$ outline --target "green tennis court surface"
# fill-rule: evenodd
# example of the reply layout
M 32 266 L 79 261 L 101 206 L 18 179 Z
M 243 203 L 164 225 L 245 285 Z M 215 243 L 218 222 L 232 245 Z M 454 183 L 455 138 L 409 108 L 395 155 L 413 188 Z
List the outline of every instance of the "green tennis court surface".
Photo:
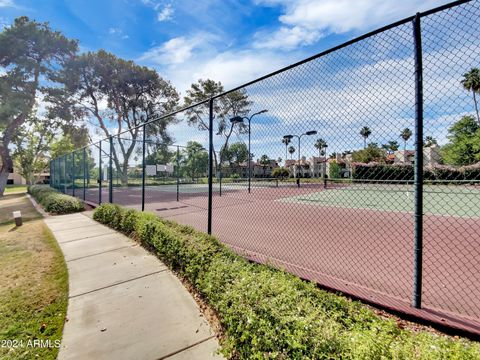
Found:
M 348 186 L 344 188 L 331 189 L 294 196 L 280 199 L 279 201 L 306 204 L 318 206 L 335 207 L 359 209 L 369 209 L 382 211 L 401 212 L 413 212 L 414 208 L 414 187 L 398 186 L 387 187 L 383 186 L 367 188 L 367 187 Z M 424 213 L 429 214 L 449 216 L 468 217 L 480 217 L 480 189 L 466 188 L 453 188 L 438 186 L 426 186 L 424 189 Z

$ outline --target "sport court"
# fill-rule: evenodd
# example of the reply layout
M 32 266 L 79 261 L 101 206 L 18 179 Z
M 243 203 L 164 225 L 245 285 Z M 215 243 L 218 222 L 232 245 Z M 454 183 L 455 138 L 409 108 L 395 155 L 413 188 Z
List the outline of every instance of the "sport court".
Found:
M 299 188 L 295 183 L 266 179 L 252 181 L 250 195 L 247 190 L 247 183 L 244 179 L 222 184 L 222 195 L 218 182 L 213 187 L 212 234 L 237 252 L 255 261 L 270 263 L 325 286 L 357 296 L 363 299 L 402 311 L 415 312 L 410 306 L 413 278 L 414 204 L 413 185 L 373 183 L 329 183 L 325 190 L 322 183 L 302 183 Z M 480 230 L 480 187 L 466 184 L 455 185 L 425 184 L 424 189 L 424 264 L 423 285 L 424 309 L 432 316 L 452 315 L 446 320 L 457 326 L 479 326 L 480 304 L 474 300 L 480 296 L 480 275 L 476 269 L 480 248 L 478 241 Z M 208 184 L 180 184 L 175 184 L 147 186 L 145 190 L 145 210 L 203 231 L 207 230 Z M 113 203 L 141 209 L 141 186 L 113 187 Z M 98 198 L 98 189 L 87 189 L 88 197 Z M 108 200 L 108 190 L 103 188 L 103 200 Z

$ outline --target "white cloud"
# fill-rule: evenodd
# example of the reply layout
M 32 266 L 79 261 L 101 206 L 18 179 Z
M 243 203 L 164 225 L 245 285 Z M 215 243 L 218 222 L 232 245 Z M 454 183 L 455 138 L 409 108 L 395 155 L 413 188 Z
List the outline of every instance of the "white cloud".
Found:
M 363 31 L 384 25 L 407 16 L 412 15 L 418 11 L 425 10 L 449 2 L 444 0 L 425 0 L 421 2 L 414 0 L 405 0 L 400 2 L 396 0 L 301 0 L 296 1 L 288 0 L 258 0 L 256 4 L 270 6 L 282 6 L 285 13 L 278 18 L 282 26 L 269 35 L 263 34 L 264 40 L 257 39 L 257 46 L 262 47 L 288 49 L 311 44 L 315 42 L 325 33 L 343 33 L 354 30 Z
M 162 5 L 160 2 L 153 0 L 141 0 L 141 1 L 144 5 L 153 9 L 157 14 L 157 21 L 161 22 L 171 20 L 173 16 L 174 12 L 174 10 L 171 4 L 168 4 L 162 8 L 161 9 Z
M 298 47 L 299 46 L 310 45 L 316 42 L 322 37 L 322 32 L 315 30 L 312 31 L 298 26 L 292 27 L 282 27 L 274 33 L 268 34 L 261 32 L 255 34 L 255 41 L 253 45 L 257 48 L 278 49 L 290 50 Z
M 244 51 L 229 51 L 218 54 L 211 59 L 203 63 L 193 73 L 193 79 L 204 78 L 211 78 L 216 80 L 220 80 L 226 89 L 234 87 L 248 81 L 252 80 L 268 73 L 282 67 L 291 61 L 285 57 L 281 57 L 274 53 L 270 52 L 265 52 L 261 53 L 254 51 L 246 50 Z
M 228 51 L 220 53 L 211 52 L 207 52 L 200 56 L 193 56 L 186 62 L 182 64 L 173 64 L 167 67 L 161 69 L 161 74 L 170 80 L 183 95 L 192 83 L 200 79 L 212 79 L 216 81 L 220 81 L 226 90 L 230 89 L 241 84 L 267 74 L 292 62 L 292 56 L 280 56 L 275 52 L 259 50 L 256 51 L 247 50 L 243 51 Z
M 15 2 L 14 4 L 13 0 L 0 0 L 0 7 L 15 7 Z
M 128 34 L 124 34 L 122 29 L 120 28 L 115 27 L 111 27 L 108 29 L 108 33 L 113 36 L 118 36 L 123 40 L 129 39 L 129 35 Z
M 195 46 L 195 41 L 191 41 L 191 40 L 184 37 L 176 37 L 178 38 L 173 38 L 163 44 L 163 45 L 151 48 L 140 57 L 139 60 L 142 61 L 152 62 L 160 65 L 179 64 L 184 62 L 190 58 L 192 54 L 192 51 Z
M 164 21 L 171 20 L 174 12 L 174 10 L 170 4 L 166 6 L 163 9 L 157 13 L 157 20 L 160 22 Z

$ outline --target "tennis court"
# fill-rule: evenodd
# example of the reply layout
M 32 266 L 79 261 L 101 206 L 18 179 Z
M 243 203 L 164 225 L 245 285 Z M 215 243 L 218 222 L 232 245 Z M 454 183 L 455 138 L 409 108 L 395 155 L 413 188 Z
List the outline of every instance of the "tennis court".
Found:
M 394 212 L 413 212 L 414 185 L 398 185 L 362 184 L 341 185 L 327 191 L 320 191 L 281 199 L 280 201 L 314 205 L 319 206 L 328 206 L 358 209 L 367 209 Z M 463 187 L 459 185 L 424 185 L 424 212 L 428 214 L 464 217 L 480 217 L 480 190 L 478 186 Z
M 285 68 L 226 92 L 145 123 L 115 135 L 51 161 L 52 186 L 72 194 L 71 183 L 80 185 L 75 195 L 93 203 L 108 202 L 147 211 L 212 234 L 237 253 L 253 261 L 271 264 L 324 286 L 391 309 L 480 335 L 480 186 L 480 165 L 474 145 L 454 144 L 455 139 L 471 138 L 475 115 L 471 95 L 462 85 L 462 76 L 478 64 L 480 53 L 478 37 L 480 6 L 478 1 L 471 1 L 414 17 Z M 423 182 L 423 204 L 416 205 L 413 178 Z M 164 137 L 165 124 L 173 118 L 180 125 L 172 138 Z M 262 178 L 274 174 L 290 179 L 279 181 Z M 208 175 L 214 182 L 211 197 L 206 183 Z M 326 190 L 321 178 L 329 177 Z M 237 99 L 239 106 L 233 108 L 232 99 Z M 356 181 L 361 177 L 375 181 Z M 247 179 L 252 176 L 249 192 Z M 454 154 L 458 148 L 465 154 Z
M 480 232 L 480 189 L 468 184 L 446 185 L 425 184 L 424 203 L 424 237 L 423 310 L 417 310 L 410 306 L 413 283 L 414 206 L 413 185 L 374 183 L 329 183 L 325 190 L 322 182 L 301 182 L 299 188 L 295 182 L 266 179 L 256 179 L 251 182 L 251 193 L 245 179 L 222 183 L 213 183 L 212 233 L 233 250 L 254 261 L 268 263 L 325 286 L 395 310 L 480 334 L 480 305 L 477 300 L 480 296 L 480 274 L 477 269 L 480 246 L 477 239 Z M 148 185 L 145 189 L 145 210 L 206 232 L 208 217 L 208 184 L 180 183 L 178 184 Z M 141 208 L 141 186 L 118 187 L 113 187 L 113 202 L 128 207 Z M 86 198 L 98 204 L 98 188 L 86 189 Z M 108 188 L 102 188 L 102 200 L 108 202 Z M 77 189 L 76 195 L 81 197 L 82 189 Z
M 466 328 L 464 316 L 470 318 L 469 326 L 476 332 L 480 327 L 475 318 L 480 318 L 480 307 L 473 294 L 480 294 L 480 274 L 476 270 L 477 256 L 480 252 L 480 245 L 474 241 L 480 231 L 479 190 L 473 187 L 432 185 L 425 187 L 424 248 L 424 310 L 416 310 L 410 307 L 413 266 L 414 202 L 412 185 L 329 184 L 326 190 L 321 182 L 303 183 L 298 188 L 295 182 L 286 182 L 264 179 L 252 181 L 250 194 L 245 180 L 222 184 L 222 196 L 218 182 L 213 185 L 212 233 L 237 252 L 252 260 L 269 263 L 321 284 L 391 308 L 409 313 L 422 312 L 421 317 L 445 318 L 445 310 L 450 311 L 449 325 Z M 145 190 L 145 210 L 203 231 L 207 231 L 208 184 L 180 184 L 175 184 L 147 186 Z M 114 187 L 112 202 L 139 209 L 141 204 L 141 187 Z M 106 191 L 103 199 L 109 199 Z

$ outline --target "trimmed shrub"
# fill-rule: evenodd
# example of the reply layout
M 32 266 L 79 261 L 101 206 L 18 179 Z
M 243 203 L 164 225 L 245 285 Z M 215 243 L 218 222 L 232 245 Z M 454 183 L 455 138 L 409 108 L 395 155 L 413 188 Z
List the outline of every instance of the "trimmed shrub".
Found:
M 341 167 L 336 161 L 332 161 L 329 165 L 329 178 L 332 179 L 337 179 L 341 177 Z
M 47 212 L 55 214 L 65 214 L 77 212 L 84 210 L 84 206 L 81 200 L 71 196 L 63 194 L 52 188 L 47 185 L 33 185 L 28 187 L 28 193 L 32 195 L 35 199 Z
M 290 172 L 288 169 L 281 167 L 277 168 L 275 168 L 272 172 L 272 177 L 277 178 L 284 179 L 290 177 Z
M 380 180 L 403 181 L 413 181 L 414 177 L 414 167 L 410 164 L 386 164 L 371 162 L 369 163 L 352 163 L 352 178 L 358 180 Z M 439 182 L 450 182 L 458 180 L 464 180 L 471 181 L 480 180 L 480 163 L 467 166 L 457 167 L 446 165 L 436 165 L 428 167 L 424 167 L 424 179 Z
M 373 162 L 369 163 L 352 163 L 352 179 L 371 180 L 381 180 L 404 181 L 413 181 L 414 177 L 414 169 L 412 165 L 406 164 L 395 164 L 391 165 Z
M 249 262 L 231 251 L 213 237 L 186 226 L 162 219 L 153 214 L 123 209 L 111 204 L 103 204 L 95 210 L 94 219 L 129 234 L 148 247 L 171 268 L 187 279 L 205 298 L 218 315 L 223 326 L 226 336 L 222 343 L 222 352 L 227 358 L 252 359 L 422 359 L 465 358 L 472 359 L 480 357 L 480 345 L 462 340 L 454 340 L 430 333 L 416 333 L 398 328 L 394 320 L 381 318 L 360 303 L 320 289 L 313 284 L 292 275 L 268 266 Z

